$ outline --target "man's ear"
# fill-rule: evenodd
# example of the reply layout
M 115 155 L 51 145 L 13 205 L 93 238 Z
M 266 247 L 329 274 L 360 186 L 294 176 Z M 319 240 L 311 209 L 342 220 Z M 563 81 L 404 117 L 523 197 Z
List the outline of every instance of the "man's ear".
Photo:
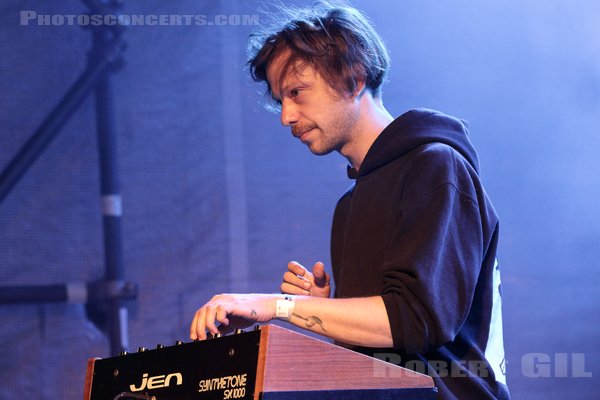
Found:
M 357 83 L 357 85 L 356 89 L 352 95 L 353 100 L 354 99 L 356 98 L 356 99 L 360 98 L 364 94 L 367 89 L 365 80 L 359 80 Z

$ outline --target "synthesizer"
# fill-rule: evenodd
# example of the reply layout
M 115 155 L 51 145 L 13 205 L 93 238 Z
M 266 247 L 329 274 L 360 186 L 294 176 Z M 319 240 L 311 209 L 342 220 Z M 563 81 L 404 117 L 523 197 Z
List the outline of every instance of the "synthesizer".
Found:
M 103 359 L 95 358 L 88 361 L 83 400 L 121 400 L 125 399 L 156 400 L 255 400 L 382 399 L 435 399 L 437 393 L 431 377 L 376 359 L 349 350 L 275 325 L 264 325 L 256 329 L 201 341 L 186 343 L 179 342 L 171 346 L 159 346 L 153 349 L 140 348 L 137 352 Z

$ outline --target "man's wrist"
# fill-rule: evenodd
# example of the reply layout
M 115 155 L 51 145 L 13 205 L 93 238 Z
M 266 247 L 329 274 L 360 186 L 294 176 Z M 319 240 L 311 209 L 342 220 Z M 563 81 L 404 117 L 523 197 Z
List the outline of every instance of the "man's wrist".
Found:
M 293 313 L 295 305 L 295 299 L 293 295 L 284 294 L 282 297 L 276 300 L 276 307 L 275 318 L 286 321 L 289 321 Z

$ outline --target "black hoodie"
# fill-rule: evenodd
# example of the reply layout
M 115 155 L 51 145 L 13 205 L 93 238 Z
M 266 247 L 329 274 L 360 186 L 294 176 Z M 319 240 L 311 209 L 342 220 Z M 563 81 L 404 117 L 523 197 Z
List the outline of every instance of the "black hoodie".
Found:
M 348 169 L 349 177 L 356 180 L 354 185 L 338 202 L 334 215 L 331 244 L 332 264 L 337 297 L 342 298 L 381 295 L 389 317 L 394 349 L 356 349 L 433 376 L 441 399 L 508 399 L 504 370 L 504 353 L 502 340 L 499 272 L 496 255 L 498 236 L 498 217 L 480 182 L 477 155 L 468 138 L 466 126 L 459 120 L 435 111 L 421 109 L 409 111 L 396 119 L 382 131 L 369 150 L 359 170 Z

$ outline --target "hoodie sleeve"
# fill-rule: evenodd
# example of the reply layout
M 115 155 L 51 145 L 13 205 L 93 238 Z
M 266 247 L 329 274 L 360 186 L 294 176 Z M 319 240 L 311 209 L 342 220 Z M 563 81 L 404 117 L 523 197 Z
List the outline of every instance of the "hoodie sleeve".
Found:
M 420 153 L 413 162 L 408 173 L 408 178 L 396 193 L 398 200 L 394 223 L 384 250 L 382 297 L 388 314 L 395 348 L 408 352 L 424 352 L 441 346 L 454 339 L 469 312 L 482 261 L 483 245 L 481 221 L 473 179 L 475 175 L 464 159 L 448 146 L 434 144 Z

